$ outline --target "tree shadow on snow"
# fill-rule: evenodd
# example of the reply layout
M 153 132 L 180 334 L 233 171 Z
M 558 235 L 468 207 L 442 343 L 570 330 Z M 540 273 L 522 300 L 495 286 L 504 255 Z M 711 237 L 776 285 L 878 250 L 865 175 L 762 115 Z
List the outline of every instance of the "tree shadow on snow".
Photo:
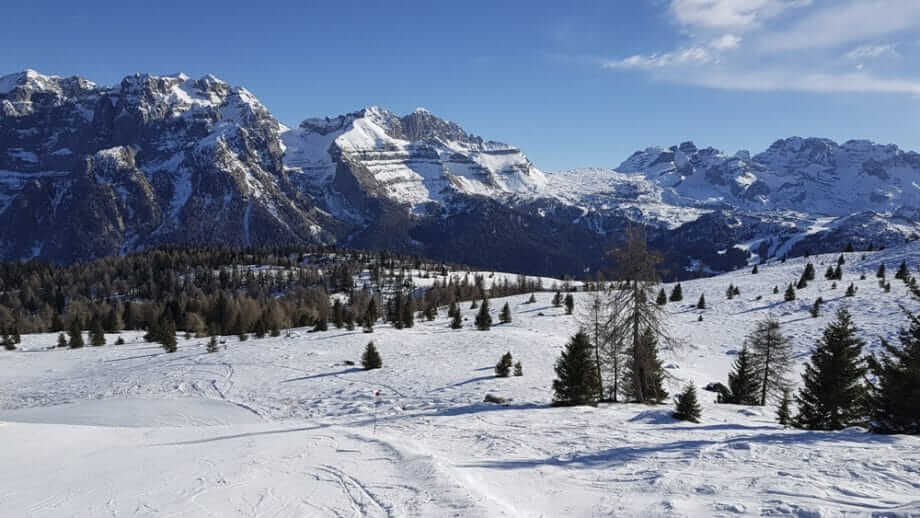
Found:
M 342 375 L 350 373 L 365 370 L 357 367 L 353 367 L 338 371 L 322 373 L 311 375 L 293 378 L 291 378 L 281 381 L 281 383 L 285 383 L 299 381 L 303 381 L 313 379 Z

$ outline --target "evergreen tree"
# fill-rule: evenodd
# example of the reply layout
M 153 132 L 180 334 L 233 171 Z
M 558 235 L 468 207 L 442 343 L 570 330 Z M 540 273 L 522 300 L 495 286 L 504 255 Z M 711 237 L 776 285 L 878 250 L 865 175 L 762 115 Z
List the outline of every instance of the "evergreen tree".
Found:
M 814 302 L 810 310 L 810 313 L 813 318 L 817 318 L 820 313 L 820 306 L 823 302 L 823 298 L 819 297 Z
M 566 314 L 572 315 L 574 308 L 574 296 L 570 293 L 565 296 L 564 302 Z
M 900 329 L 899 334 L 900 348 L 883 340 L 881 346 L 886 355 L 880 358 L 869 357 L 868 362 L 870 370 L 874 378 L 869 388 L 869 404 L 872 429 L 881 433 L 920 434 L 920 319 L 905 310 L 909 322 L 909 327 Z
M 414 327 L 414 321 L 415 305 L 414 298 L 410 295 L 404 303 L 401 308 L 401 320 L 403 328 L 410 328 Z
M 487 298 L 484 298 L 481 303 L 479 312 L 475 319 L 475 325 L 478 330 L 483 331 L 489 330 L 492 324 L 492 318 L 489 312 L 489 303 Z
M 657 339 L 655 335 L 649 328 L 645 328 L 638 345 L 639 354 L 627 359 L 624 372 L 625 384 L 625 393 L 630 400 L 643 403 L 656 404 L 660 403 L 668 397 L 668 393 L 664 388 L 664 372 L 663 365 L 658 356 Z
M 101 346 L 106 344 L 106 340 L 103 328 L 102 323 L 99 318 L 95 317 L 92 321 L 90 325 L 90 342 L 92 346 Z
M 793 422 L 790 408 L 792 396 L 791 397 L 791 392 L 788 388 L 782 391 L 782 396 L 777 407 L 776 419 L 779 424 L 783 426 L 790 426 Z
M 881 263 L 877 271 L 876 276 L 877 278 L 882 279 L 884 280 L 886 276 L 886 268 L 884 263 Z
M 796 300 L 796 293 L 795 289 L 792 284 L 789 284 L 786 289 L 784 295 L 784 301 L 788 302 Z
M 512 356 L 510 352 L 506 352 L 501 358 L 499 362 L 495 365 L 495 373 L 497 377 L 508 377 L 510 373 L 512 366 L 513 361 Z
M 728 288 L 726 290 L 726 298 L 731 301 L 734 297 L 734 285 L 730 284 Z
M 85 345 L 82 335 L 82 331 L 79 319 L 75 317 L 72 320 L 70 328 L 69 339 L 69 345 L 71 349 L 80 348 Z
M 802 376 L 803 386 L 795 397 L 799 410 L 796 420 L 797 425 L 812 430 L 838 430 L 864 421 L 865 415 L 866 389 L 861 380 L 867 372 L 866 362 L 861 356 L 864 343 L 857 335 L 857 330 L 848 311 L 843 308 L 837 312 L 835 320 L 826 327 Z
M 514 365 L 514 369 L 513 374 L 515 376 L 523 376 L 523 369 L 521 361 L 518 360 Z
M 511 323 L 512 319 L 512 316 L 509 304 L 506 302 L 502 308 L 500 315 L 500 323 L 505 324 Z
M 326 316 L 323 314 L 319 314 L 314 322 L 314 326 L 312 330 L 314 332 L 323 332 L 328 330 L 328 322 Z
M 344 324 L 344 312 L 343 305 L 337 297 L 332 307 L 333 323 L 337 329 L 341 329 Z
M 856 290 L 855 284 L 851 283 L 848 287 L 844 296 L 851 297 L 855 296 Z
M 16 345 L 13 340 L 12 336 L 6 333 L 0 333 L 0 345 L 2 345 L 5 350 L 11 351 L 16 350 Z
M 833 278 L 835 280 L 842 280 L 843 275 L 842 266 L 838 264 L 838 266 L 834 269 Z
M 682 292 L 682 288 L 680 283 L 677 283 L 673 288 L 669 298 L 670 302 L 675 302 L 682 301 L 683 297 Z
M 906 282 L 909 276 L 910 278 L 910 274 L 905 260 L 899 266 L 899 267 L 894 276 L 895 279 L 899 279 Z
M 696 305 L 696 308 L 702 310 L 706 309 L 706 303 L 704 294 L 701 294 L 699 299 Z
M 758 265 L 755 264 L 752 269 L 751 274 L 758 274 L 759 272 Z
M 374 321 L 372 318 L 370 311 L 366 311 L 363 320 L 363 333 L 372 333 L 374 330 Z
M 777 294 L 779 293 L 778 286 L 774 286 L 773 290 L 773 294 Z
M 826 271 L 825 274 L 825 279 L 829 280 L 833 280 L 835 277 L 835 271 L 833 266 L 828 266 Z
M 459 310 L 454 312 L 451 323 L 450 325 L 451 329 L 461 329 L 463 324 L 462 323 L 462 316 Z
M 160 342 L 164 350 L 168 353 L 173 353 L 177 351 L 176 326 L 174 322 L 170 319 L 166 319 L 161 325 L 162 334 L 160 338 Z
M 838 266 L 842 266 L 846 262 L 844 257 L 842 253 L 838 258 L 837 263 Z
M 850 253 L 850 252 L 854 252 L 854 248 L 851 242 L 849 243 L 848 243 L 844 251 Z
M 552 302 L 553 306 L 556 307 L 561 307 L 562 305 L 562 296 L 560 292 L 556 291 L 553 297 Z
M 815 269 L 812 263 L 808 262 L 806 266 L 804 271 L 802 277 L 805 281 L 813 281 L 815 278 Z
M 733 369 L 728 376 L 728 388 L 730 392 L 729 397 L 719 402 L 746 405 L 757 405 L 759 400 L 760 386 L 755 363 L 746 345 L 744 345 L 739 353 L 733 365 Z
M 685 389 L 681 392 L 675 400 L 675 411 L 672 415 L 677 419 L 695 423 L 699 423 L 701 416 L 701 410 L 697 398 L 695 386 L 692 383 L 687 385 Z
M 536 298 L 534 293 L 532 292 L 530 296 L 530 297 L 526 303 L 529 304 L 536 303 Z
M 553 404 L 559 406 L 595 404 L 597 395 L 599 391 L 597 385 L 598 380 L 596 366 L 593 359 L 593 351 L 588 336 L 582 332 L 578 332 L 567 344 L 555 366 L 556 378 L 553 382 L 554 397 Z
M 793 354 L 791 340 L 782 334 L 779 320 L 769 316 L 755 324 L 755 328 L 746 338 L 746 345 L 750 350 L 758 379 L 759 401 L 759 406 L 765 406 L 769 396 L 785 389 L 789 384 L 786 376 L 793 364 Z
M 378 351 L 375 346 L 373 340 L 367 344 L 367 346 L 361 358 L 361 364 L 365 370 L 377 369 L 382 367 L 382 359 Z
M 123 337 L 120 336 L 116 339 L 115 344 L 116 345 L 124 345 L 125 343 L 125 341 Z
M 58 338 L 57 346 L 60 347 L 66 347 L 68 344 L 67 338 L 65 337 L 64 333 L 59 333 Z
M 807 282 L 806 278 L 803 274 L 795 286 L 795 289 L 801 290 L 807 287 Z
M 659 292 L 657 297 L 656 300 L 656 304 L 660 306 L 666 305 L 668 301 L 667 295 L 663 287 Z
M 218 352 L 219 348 L 218 341 L 216 336 L 212 335 L 207 345 L 207 353 L 214 353 Z

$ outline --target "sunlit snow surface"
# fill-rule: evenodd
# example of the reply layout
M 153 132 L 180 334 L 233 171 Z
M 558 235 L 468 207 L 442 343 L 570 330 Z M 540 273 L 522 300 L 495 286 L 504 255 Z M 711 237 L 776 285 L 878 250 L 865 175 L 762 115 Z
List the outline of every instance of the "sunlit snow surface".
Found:
M 443 309 L 435 323 L 418 321 L 413 329 L 397 330 L 379 324 L 373 334 L 334 329 L 319 334 L 296 328 L 287 336 L 242 342 L 227 336 L 224 351 L 206 354 L 204 339 L 180 340 L 178 353 L 170 354 L 139 339 L 139 332 L 124 333 L 127 345 L 75 350 L 43 350 L 57 341 L 53 334 L 24 336 L 22 351 L 0 353 L 0 515 L 38 517 L 81 516 L 279 516 L 867 516 L 910 516 L 920 512 L 920 437 L 870 435 L 858 429 L 829 433 L 783 430 L 774 423 L 774 409 L 713 404 L 714 394 L 701 390 L 703 421 L 695 425 L 672 420 L 671 406 L 603 405 L 596 408 L 550 408 L 554 361 L 578 323 L 549 303 L 552 293 L 538 293 L 536 304 L 526 304 L 527 295 L 491 300 L 494 313 L 509 301 L 515 321 L 483 333 L 473 329 L 469 303 L 462 304 L 466 328 L 450 331 Z M 912 265 L 920 263 L 920 245 L 875 252 L 846 254 L 845 277 L 835 290 L 820 275 L 837 255 L 812 257 L 819 275 L 793 302 L 782 302 L 782 288 L 802 272 L 803 259 L 762 266 L 757 276 L 746 270 L 683 283 L 684 302 L 667 304 L 669 328 L 679 343 L 662 350 L 672 394 L 690 379 L 699 386 L 724 379 L 736 351 L 755 321 L 772 312 L 792 339 L 802 362 L 835 309 L 846 304 L 872 350 L 904 323 L 898 303 L 920 311 L 900 281 L 891 279 L 893 292 L 885 294 L 873 277 L 879 262 L 886 262 L 890 276 L 905 256 Z M 342 363 L 357 361 L 366 342 L 373 339 L 383 356 L 384 369 L 366 372 Z M 506 350 L 523 363 L 524 377 L 494 378 L 492 367 Z M 480 403 L 487 392 L 515 399 L 508 407 Z M 807 310 L 818 295 L 828 302 L 817 319 Z M 731 282 L 742 294 L 729 302 L 723 294 Z M 860 288 L 854 298 L 842 296 L 851 280 Z M 701 293 L 705 293 L 709 310 L 692 308 Z M 586 306 L 586 295 L 578 293 L 575 308 Z

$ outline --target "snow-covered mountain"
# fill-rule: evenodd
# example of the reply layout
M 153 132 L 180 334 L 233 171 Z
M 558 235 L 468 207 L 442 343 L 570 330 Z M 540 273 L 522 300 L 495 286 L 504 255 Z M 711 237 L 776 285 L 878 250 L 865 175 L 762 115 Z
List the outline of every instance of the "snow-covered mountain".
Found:
M 64 78 L 27 71 L 0 78 L 0 258 L 69 261 L 87 259 L 169 243 L 219 243 L 241 245 L 279 243 L 341 243 L 360 248 L 388 248 L 490 268 L 546 274 L 581 273 L 609 267 L 607 250 L 618 243 L 626 224 L 647 223 L 654 245 L 663 250 L 673 277 L 723 270 L 765 257 L 840 249 L 850 242 L 857 246 L 892 244 L 920 233 L 920 154 L 860 140 L 840 144 L 824 139 L 785 138 L 754 157 L 745 151 L 730 155 L 688 142 L 669 148 L 650 148 L 633 154 L 617 168 L 543 173 L 515 146 L 483 139 L 421 108 L 402 117 L 378 106 L 332 117 L 307 119 L 295 128 L 285 128 L 251 92 L 211 77 L 133 75 L 108 88 L 79 77 Z

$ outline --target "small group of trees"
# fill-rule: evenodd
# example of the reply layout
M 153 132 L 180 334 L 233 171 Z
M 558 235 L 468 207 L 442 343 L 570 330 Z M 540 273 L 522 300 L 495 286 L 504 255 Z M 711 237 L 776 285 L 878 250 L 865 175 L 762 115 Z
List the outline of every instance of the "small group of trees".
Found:
M 782 392 L 789 384 L 786 377 L 792 365 L 793 359 L 790 339 L 782 334 L 779 321 L 771 316 L 755 324 L 755 328 L 747 337 L 735 360 L 732 370 L 728 376 L 728 392 L 719 395 L 719 402 L 746 405 L 766 405 L 769 397 Z
M 513 365 L 513 372 L 514 376 L 523 376 L 523 368 L 520 361 L 514 362 L 511 351 L 504 353 L 495 367 L 495 373 L 497 377 L 507 377 L 511 374 Z

